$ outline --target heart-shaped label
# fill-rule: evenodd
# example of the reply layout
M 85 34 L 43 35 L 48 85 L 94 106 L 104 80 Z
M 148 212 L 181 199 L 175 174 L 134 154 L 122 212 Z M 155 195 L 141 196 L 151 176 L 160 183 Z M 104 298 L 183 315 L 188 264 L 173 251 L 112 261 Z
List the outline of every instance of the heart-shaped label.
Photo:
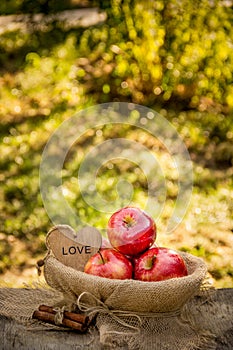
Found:
M 46 245 L 48 249 L 52 251 L 56 259 L 65 265 L 73 268 L 80 271 L 83 271 L 85 265 L 90 257 L 96 253 L 100 249 L 102 242 L 102 237 L 100 233 L 96 228 L 92 227 L 85 227 L 81 229 L 76 233 L 70 226 L 66 225 L 57 225 L 50 230 L 47 235 L 46 240 Z

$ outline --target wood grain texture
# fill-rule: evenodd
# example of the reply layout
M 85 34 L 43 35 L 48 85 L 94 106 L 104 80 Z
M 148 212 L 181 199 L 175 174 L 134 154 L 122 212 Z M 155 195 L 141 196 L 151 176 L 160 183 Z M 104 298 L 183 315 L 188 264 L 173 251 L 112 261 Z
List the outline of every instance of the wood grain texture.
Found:
M 83 271 L 85 265 L 89 259 L 92 255 L 96 254 L 100 247 L 101 247 L 102 239 L 101 235 L 98 230 L 93 227 L 85 227 L 81 229 L 76 233 L 70 226 L 66 225 L 57 225 L 52 228 L 48 233 L 46 239 L 46 245 L 48 249 L 50 249 L 58 261 L 69 267 L 71 267 L 76 270 Z
M 91 328 L 90 333 L 80 334 L 71 331 L 41 330 L 28 329 L 28 327 L 4 316 L 0 316 L 0 350 L 7 350 L 15 349 L 20 350 L 46 350 L 50 350 L 54 349 L 59 350 L 83 349 L 98 350 L 109 349 L 101 346 L 97 329 Z M 215 350 L 233 350 L 233 289 L 219 289 L 215 291 L 214 299 L 214 303 L 208 302 L 206 298 L 198 296 L 191 301 L 192 307 L 195 305 L 197 309 L 202 309 L 202 317 L 198 317 L 198 312 L 194 315 L 195 322 L 199 325 L 200 329 L 204 328 L 205 329 L 214 331 L 216 335 L 215 341 L 216 345 Z M 211 317 L 206 318 L 205 317 L 205 313 L 211 314 Z M 127 347 L 121 347 L 120 349 L 127 349 Z M 0 299 L 1 297 L 1 288 L 0 290 Z M 146 349 L 146 344 L 143 350 Z
M 92 334 L 79 334 L 75 332 L 69 331 L 37 330 L 33 330 L 27 329 L 27 327 L 7 318 L 0 316 L 0 350 L 9 350 L 13 349 L 22 350 L 64 350 L 85 349 L 96 350 L 101 349 L 97 330 L 92 330 Z

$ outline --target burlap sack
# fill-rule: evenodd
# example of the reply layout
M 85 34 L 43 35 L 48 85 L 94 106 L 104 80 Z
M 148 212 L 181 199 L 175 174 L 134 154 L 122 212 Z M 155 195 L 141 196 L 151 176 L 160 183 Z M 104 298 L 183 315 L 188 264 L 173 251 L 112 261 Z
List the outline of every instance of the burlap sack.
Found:
M 171 312 L 179 309 L 199 290 L 207 271 L 206 266 L 203 260 L 187 253 L 179 252 L 185 261 L 189 275 L 181 278 L 175 278 L 164 281 L 156 282 L 145 282 L 133 280 L 121 280 L 109 279 L 91 275 L 85 273 L 66 266 L 61 263 L 50 253 L 45 260 L 44 275 L 47 282 L 51 287 L 62 292 L 72 300 L 76 301 L 83 292 L 89 292 L 97 299 L 104 303 L 109 309 L 136 312 L 150 313 L 167 312 Z M 86 295 L 83 301 L 90 305 L 93 305 L 94 298 Z
M 188 310 L 184 307 L 187 301 L 199 292 L 206 275 L 207 269 L 203 260 L 187 253 L 179 252 L 184 259 L 188 270 L 188 276 L 180 278 L 175 278 L 159 282 L 144 282 L 133 280 L 113 280 L 90 275 L 73 269 L 62 264 L 50 253 L 45 260 L 44 273 L 47 283 L 53 288 L 63 293 L 64 297 L 64 303 L 73 303 L 88 314 L 97 315 L 96 323 L 100 333 L 100 339 L 105 349 L 127 345 L 128 349 L 158 349 L 162 350 L 169 349 L 190 350 L 204 348 L 204 343 L 208 344 L 206 349 L 211 349 L 211 342 L 206 340 L 210 337 L 195 330 L 187 319 Z

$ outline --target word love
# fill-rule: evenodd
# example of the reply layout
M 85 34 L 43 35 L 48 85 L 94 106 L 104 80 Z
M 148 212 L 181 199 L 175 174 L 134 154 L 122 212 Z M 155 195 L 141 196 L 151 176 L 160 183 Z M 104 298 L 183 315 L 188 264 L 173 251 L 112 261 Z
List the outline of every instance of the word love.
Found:
M 91 254 L 91 246 L 70 246 L 69 248 L 65 247 L 62 247 L 62 255 L 67 255 L 71 254 L 69 255 L 82 254 Z
M 46 240 L 46 245 L 48 249 L 54 256 L 58 261 L 66 266 L 70 267 L 83 272 L 85 264 L 86 264 L 90 257 L 97 253 L 100 248 L 102 244 L 102 237 L 99 231 L 93 227 L 88 226 L 82 228 L 77 232 L 73 230 L 71 226 L 65 225 L 56 225 L 47 233 Z

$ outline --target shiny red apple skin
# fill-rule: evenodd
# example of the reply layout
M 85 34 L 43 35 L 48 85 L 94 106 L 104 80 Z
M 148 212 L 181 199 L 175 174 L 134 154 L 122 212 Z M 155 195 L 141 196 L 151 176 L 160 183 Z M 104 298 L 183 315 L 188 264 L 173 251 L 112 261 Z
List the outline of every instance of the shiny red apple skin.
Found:
M 160 281 L 175 278 L 187 276 L 188 272 L 184 261 L 182 257 L 175 251 L 171 249 L 163 247 L 156 247 L 150 249 L 134 260 L 134 279 L 138 280 L 151 282 L 152 281 Z
M 122 254 L 114 249 L 108 248 L 101 248 L 100 253 L 98 252 L 89 259 L 84 268 L 84 272 L 97 276 L 102 277 L 113 279 L 132 279 L 133 269 L 131 262 Z
M 107 232 L 109 240 L 112 246 L 119 251 L 124 254 L 130 256 L 135 256 L 145 251 L 152 246 L 156 238 L 156 225 L 154 221 L 150 216 L 140 209 L 135 207 L 126 207 L 119 210 L 112 215 L 109 220 L 108 225 Z

